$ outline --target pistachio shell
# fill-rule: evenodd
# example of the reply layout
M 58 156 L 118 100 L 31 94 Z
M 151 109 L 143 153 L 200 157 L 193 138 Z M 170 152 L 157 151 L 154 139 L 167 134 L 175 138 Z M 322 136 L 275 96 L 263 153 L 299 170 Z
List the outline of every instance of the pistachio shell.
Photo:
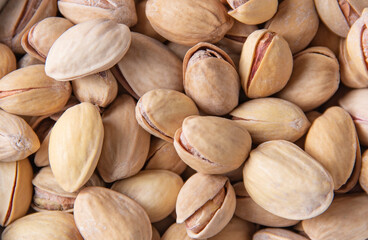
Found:
M 318 30 L 315 36 L 311 42 L 310 45 L 312 47 L 318 47 L 316 46 L 326 47 L 330 49 L 335 55 L 335 56 L 339 56 L 339 48 L 341 37 L 340 37 L 327 28 L 325 24 L 321 21 L 319 24 Z
M 102 178 L 107 182 L 111 182 L 132 176 L 138 173 L 143 166 L 148 154 L 150 141 L 150 135 L 144 129 L 140 127 L 135 118 L 135 114 L 134 110 L 135 106 L 135 102 L 133 98 L 128 95 L 123 95 L 118 97 L 104 113 L 102 118 L 104 126 L 105 136 L 100 159 L 99 160 L 97 168 Z
M 10 114 L 4 111 L 0 110 L 0 143 L 1 147 L 0 154 L 0 162 L 11 162 L 23 159 L 27 157 L 35 152 L 39 149 L 40 145 L 39 139 L 35 133 L 32 129 L 22 118 L 15 115 Z
M 40 147 L 36 153 L 34 158 L 34 162 L 37 167 L 41 167 L 48 166 L 49 164 L 48 150 L 49 144 L 50 135 L 51 131 L 49 131 L 49 132 L 45 138 L 42 142 L 40 146 Z
M 266 141 L 282 139 L 294 142 L 306 133 L 310 125 L 308 120 L 302 110 L 296 105 L 290 102 L 281 99 L 273 98 L 262 98 L 248 101 L 240 105 L 230 113 L 235 121 L 242 124 L 250 133 L 254 143 L 261 143 Z
M 7 74 L 16 69 L 16 59 L 14 54 L 8 46 L 4 44 L 0 43 L 0 79 Z
M 243 220 L 234 216 L 222 231 L 207 240 L 222 240 L 226 239 L 237 240 L 251 240 L 253 234 L 255 230 L 255 225 L 249 222 Z
M 7 112 L 20 115 L 37 116 L 52 114 L 61 110 L 66 103 L 71 93 L 71 87 L 69 82 L 59 82 L 47 76 L 44 71 L 44 65 L 33 65 L 11 72 L 0 80 L 0 107 Z
M 31 183 L 33 175 L 31 166 L 28 159 L 24 159 L 16 162 L 0 163 L 0 226 L 6 226 L 15 220 L 25 215 L 30 205 L 32 197 L 32 185 Z M 4 239 L 4 235 L 2 235 L 2 239 Z
M 66 110 L 54 126 L 51 132 L 49 144 L 49 159 L 51 168 L 57 182 L 64 191 L 71 192 L 76 191 L 86 183 L 91 176 L 96 167 L 101 152 L 104 134 L 104 131 L 101 117 L 96 107 L 90 103 L 82 103 Z
M 264 209 L 278 216 L 289 219 L 299 220 L 311 218 L 320 214 L 328 208 L 333 198 L 333 181 L 329 173 L 324 169 L 320 163 L 315 160 L 294 144 L 284 140 L 275 140 L 263 143 L 250 153 L 250 156 L 245 165 L 243 173 L 245 187 L 253 200 Z
M 186 228 L 184 223 L 180 224 L 175 223 L 170 226 L 162 237 L 161 240 L 194 240 L 194 238 L 192 238 L 187 235 Z M 204 240 L 206 240 L 205 238 Z
M 182 93 L 173 90 L 165 89 L 155 89 L 144 94 L 139 100 L 135 109 L 135 115 L 140 126 L 153 135 L 169 142 L 173 142 L 173 138 L 176 130 L 181 127 L 182 123 L 186 117 L 193 115 L 199 115 L 198 109 L 192 99 Z
M 151 240 L 152 236 L 152 231 L 149 219 L 146 213 L 140 205 L 123 194 L 105 188 L 97 187 L 87 187 L 80 192 L 76 199 L 74 209 L 74 218 L 79 231 L 85 240 L 116 239 L 120 239 L 135 240 L 139 239 L 144 240 Z
M 365 192 L 368 193 L 368 150 L 367 150 L 363 153 L 362 160 L 362 166 L 360 174 L 359 181 L 360 185 Z
M 97 19 L 78 24 L 70 28 L 65 32 L 55 41 L 50 50 L 46 60 L 45 70 L 47 75 L 57 80 L 62 81 L 71 80 L 107 70 L 116 64 L 125 54 L 128 50 L 131 40 L 131 36 L 129 28 L 125 25 L 114 22 L 110 20 L 102 19 Z
M 178 57 L 182 60 L 183 60 L 186 53 L 191 47 L 189 46 L 178 44 L 173 42 L 169 42 L 166 44 L 169 49 Z
M 307 238 L 288 230 L 279 228 L 265 228 L 267 229 L 263 229 L 255 233 L 253 237 L 253 240 L 307 240 Z
M 21 239 L 34 240 L 44 239 L 53 240 L 83 240 L 83 239 L 75 225 L 72 215 L 67 213 L 59 212 L 40 212 L 38 213 L 30 214 L 18 220 L 6 228 L 2 235 L 2 240 L 17 240 Z
M 160 235 L 158 231 L 155 227 L 152 226 L 152 240 L 160 240 L 161 239 Z
M 31 65 L 42 64 L 43 64 L 43 62 L 33 57 L 27 53 L 27 54 L 24 55 L 18 62 L 18 68 L 23 68 Z
M 247 130 L 239 124 L 231 120 L 218 117 L 206 116 L 192 116 L 185 119 L 181 128 L 177 130 L 174 139 L 174 146 L 181 159 L 191 167 L 201 173 L 214 174 L 222 174 L 236 169 L 244 162 L 248 155 L 251 147 L 251 138 Z

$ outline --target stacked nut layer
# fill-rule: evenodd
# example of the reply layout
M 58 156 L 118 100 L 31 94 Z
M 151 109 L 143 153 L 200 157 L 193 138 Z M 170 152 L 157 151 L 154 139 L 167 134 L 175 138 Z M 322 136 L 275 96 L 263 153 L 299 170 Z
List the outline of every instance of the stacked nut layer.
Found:
M 84 240 L 179 240 L 198 239 L 221 240 L 308 240 L 368 240 L 368 0 L 344 0 L 109 0 L 105 1 L 63 0 L 0 0 L 0 233 L 3 240 L 35 239 Z

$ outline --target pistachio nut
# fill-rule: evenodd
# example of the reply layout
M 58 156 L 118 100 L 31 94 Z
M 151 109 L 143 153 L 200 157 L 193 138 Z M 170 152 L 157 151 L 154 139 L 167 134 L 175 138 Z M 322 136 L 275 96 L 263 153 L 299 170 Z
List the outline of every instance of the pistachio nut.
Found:
M 296 105 L 290 102 L 276 98 L 261 98 L 248 101 L 240 105 L 230 113 L 230 114 L 236 122 L 240 123 L 247 129 L 251 136 L 253 143 L 260 143 L 271 140 L 287 140 L 293 142 L 303 136 L 307 131 L 310 125 L 310 124 L 303 111 Z
M 0 22 L 2 23 L 0 26 L 0 42 L 2 42 L 9 46 L 14 52 L 20 54 L 25 53 L 21 45 L 21 39 L 24 33 L 28 31 L 34 24 L 45 18 L 52 16 L 56 16 L 57 10 L 57 0 L 35 0 L 31 1 L 25 0 L 11 0 L 5 5 L 3 9 L 0 13 Z
M 161 240 L 194 240 L 194 238 L 189 237 L 187 234 L 186 230 L 185 223 L 180 224 L 174 223 L 169 227 L 162 237 Z M 204 239 L 202 238 L 201 238 L 202 240 Z M 204 240 L 206 240 L 205 238 Z
M 288 43 L 293 54 L 298 52 L 307 47 L 314 37 L 318 29 L 319 20 L 317 12 L 315 8 L 313 0 L 284 0 L 279 4 L 277 12 L 274 17 L 267 22 L 266 27 L 269 31 L 275 32 L 281 35 Z
M 111 189 L 121 193 L 129 197 L 139 203 L 147 213 L 151 222 L 156 222 L 164 219 L 174 211 L 178 193 L 183 185 L 183 181 L 179 175 L 167 170 L 144 170 L 129 178 L 118 181 L 112 185 Z
M 14 54 L 10 48 L 7 45 L 0 43 L 0 79 L 4 76 L 13 71 L 16 69 L 16 59 Z
M 65 111 L 71 107 L 76 105 L 80 103 L 76 98 L 75 96 L 71 95 L 64 107 L 59 111 L 49 116 L 49 118 L 53 120 L 53 121 L 57 121 Z
M 110 0 L 106 1 L 94 0 L 90 1 L 82 0 L 58 0 L 58 8 L 62 15 L 68 19 L 72 22 L 76 24 L 94 19 L 103 18 L 112 20 L 118 23 L 124 24 L 130 27 L 137 23 L 137 17 L 134 0 Z
M 29 54 L 28 53 L 26 54 L 19 60 L 17 64 L 18 66 L 18 68 L 23 68 L 31 65 L 42 64 L 43 64 L 43 62 L 33 57 Z
M 293 143 L 283 140 L 273 140 L 261 144 L 255 149 L 251 151 L 250 156 L 245 164 L 243 173 L 245 188 L 253 200 L 260 206 L 273 214 L 287 219 L 298 220 L 306 219 L 314 217 L 325 211 L 331 203 L 333 198 L 333 180 L 330 174 L 325 170 L 321 164 Z
M 30 205 L 32 197 L 32 185 L 31 181 L 33 176 L 32 167 L 28 159 L 24 159 L 19 161 L 13 162 L 0 163 L 0 196 L 1 194 L 0 203 L 0 226 L 6 226 L 10 224 L 10 223 L 26 214 Z M 4 235 L 2 235 L 2 239 L 4 239 Z
M 276 96 L 289 101 L 299 106 L 304 111 L 309 111 L 318 107 L 324 103 L 334 95 L 338 88 L 340 81 L 339 64 L 337 59 L 332 51 L 325 47 L 311 47 L 295 55 L 294 56 L 293 72 L 287 84 Z
M 178 57 L 182 60 L 184 59 L 186 52 L 192 47 L 184 45 L 182 45 L 177 43 L 171 42 L 169 42 L 166 44 L 169 49 Z
M 196 173 L 185 182 L 179 193 L 176 204 L 176 211 L 177 217 L 176 222 L 180 224 L 185 222 L 187 234 L 193 238 L 199 238 L 199 239 L 212 237 L 221 231 L 230 221 L 233 216 L 235 209 L 235 192 L 229 181 L 226 177 L 218 175 L 209 175 L 198 173 Z
M 44 65 L 33 65 L 16 70 L 8 74 L 0 80 L 0 108 L 10 113 L 21 115 L 35 116 L 48 115 L 60 111 L 66 103 L 71 93 L 71 87 L 69 82 L 59 82 L 49 77 L 45 74 Z
M 139 239 L 144 240 L 151 240 L 152 236 L 152 228 L 147 214 L 139 204 L 125 195 L 109 189 L 98 187 L 86 187 L 78 195 L 75 201 L 74 208 L 74 218 L 79 231 L 85 240 L 116 239 L 120 239 L 135 240 Z
M 175 131 L 180 128 L 185 118 L 194 115 L 199 115 L 199 112 L 193 100 L 183 93 L 174 90 L 166 89 L 155 89 L 144 94 L 139 100 L 135 109 L 135 114 L 137 121 L 141 127 L 151 134 L 164 140 L 169 142 L 173 142 Z
M 182 72 L 182 61 L 162 43 L 156 40 L 139 33 L 132 33 L 132 42 L 130 48 L 126 54 L 112 71 L 118 81 L 131 95 L 137 99 L 141 97 L 145 93 L 151 90 L 161 88 L 166 89 L 170 89 L 178 91 L 183 91 Z
M 132 176 L 138 173 L 144 164 L 149 150 L 150 138 L 150 134 L 140 127 L 135 118 L 135 106 L 136 104 L 133 98 L 125 94 L 118 97 L 103 114 L 102 119 L 104 127 L 105 136 L 103 144 L 100 158 L 98 162 L 97 169 L 99 173 L 105 182 L 111 182 Z
M 233 185 L 236 195 L 236 203 L 235 216 L 250 222 L 266 226 L 273 227 L 286 227 L 294 225 L 298 223 L 298 220 L 293 220 L 280 217 L 269 212 L 264 209 L 257 204 L 253 200 L 249 195 L 246 190 L 243 182 L 238 182 Z
M 40 142 L 37 136 L 30 126 L 22 118 L 4 111 L 0 110 L 0 143 L 1 147 L 0 154 L 0 162 L 12 162 L 23 159 L 27 157 L 32 154 L 38 150 L 40 146 Z
M 305 114 L 309 122 L 312 124 L 316 118 L 317 119 L 320 115 L 321 117 L 322 113 L 315 111 L 311 111 L 306 113 Z M 306 134 L 304 135 L 295 142 L 294 143 L 299 147 L 304 150 L 306 135 Z
M 233 20 L 227 13 L 226 7 L 219 0 L 209 0 L 205 2 L 193 0 L 148 0 L 146 6 L 146 15 L 155 31 L 168 40 L 177 43 L 190 46 L 202 42 L 217 42 L 223 38 L 225 34 L 233 25 Z
M 107 70 L 94 74 L 74 80 L 72 82 L 73 92 L 77 98 L 81 102 L 89 102 L 93 104 L 101 107 L 105 107 L 109 105 L 116 97 L 118 92 L 118 85 L 116 80 L 110 70 Z
M 251 146 L 251 138 L 247 130 L 240 124 L 228 119 L 210 116 L 192 116 L 185 119 L 181 128 L 176 131 L 174 139 L 174 146 L 180 158 L 192 168 L 199 172 L 209 174 L 222 174 L 236 169 L 247 159 Z
M 339 47 L 341 38 L 326 27 L 326 25 L 321 22 L 319 24 L 318 30 L 316 34 L 310 44 L 311 47 L 322 46 L 320 47 L 325 47 L 329 48 L 337 57 L 339 54 Z
M 364 8 L 368 6 L 368 0 L 337 0 L 339 1 L 331 0 L 315 0 L 315 6 L 321 19 L 331 31 L 343 38 L 346 38 L 351 27 L 354 23 L 360 16 Z
M 186 94 L 193 99 L 193 100 L 203 112 L 213 115 L 224 115 L 228 113 L 237 106 L 238 102 L 240 86 L 239 77 L 234 64 L 230 57 L 222 50 L 214 45 L 207 43 L 199 43 L 190 49 L 189 49 L 184 57 L 183 66 L 184 88 Z
M 260 230 L 254 234 L 253 239 L 254 240 L 308 240 L 308 238 L 293 232 L 289 230 L 278 228 L 267 228 Z
M 82 103 L 67 109 L 56 123 L 52 129 L 49 142 L 49 159 L 51 168 L 57 182 L 64 191 L 71 192 L 75 192 L 86 183 L 93 173 L 95 169 L 101 152 L 104 134 L 104 130 L 100 114 L 95 106 L 90 103 Z
M 129 28 L 125 25 L 114 22 L 110 20 L 102 19 L 95 19 L 75 25 L 62 34 L 54 43 L 49 51 L 46 61 L 45 70 L 47 75 L 57 80 L 62 81 L 72 80 L 107 70 L 116 64 L 127 52 L 131 41 L 131 36 Z
M 58 38 L 68 29 L 74 25 L 68 20 L 64 18 L 58 17 L 49 17 L 37 23 L 30 28 L 22 37 L 21 44 L 24 50 L 32 56 L 45 63 L 46 58 L 51 47 L 56 40 Z
M 145 164 L 144 169 L 151 170 L 159 170 L 159 169 L 172 171 L 173 172 L 179 174 L 179 175 L 183 173 L 187 166 L 180 158 L 176 152 L 173 144 L 158 138 L 152 137 L 151 140 L 150 147 L 147 159 Z
M 293 66 L 293 58 L 288 44 L 280 34 L 277 34 L 268 30 L 262 29 L 253 32 L 244 43 L 240 59 L 239 68 L 239 72 L 241 80 L 241 84 L 246 94 L 249 98 L 256 98 L 269 96 L 281 90 L 287 83 L 291 75 Z
M 5 230 L 2 235 L 2 240 L 17 240 L 21 239 L 34 240 L 44 239 L 57 240 L 83 240 L 76 226 L 72 215 L 67 213 L 61 212 L 38 212 L 26 216 L 16 221 L 12 224 L 8 226 Z
M 234 216 L 221 232 L 210 238 L 207 240 L 222 240 L 226 239 L 237 240 L 251 240 L 252 236 L 255 231 L 255 225 L 252 223 L 243 220 L 239 218 Z
M 253 24 L 251 25 L 259 24 L 265 22 L 273 17 L 277 10 L 278 4 L 278 0 L 226 0 L 232 9 L 228 12 L 232 17 L 245 24 Z
M 48 166 L 49 164 L 48 150 L 49 144 L 50 135 L 51 131 L 49 131 L 45 138 L 43 140 L 41 144 L 39 149 L 37 151 L 34 158 L 34 162 L 37 167 L 41 167 Z
M 359 240 L 367 238 L 368 234 L 368 223 L 367 218 L 368 210 L 366 207 L 368 203 L 368 196 L 365 194 L 354 194 L 356 195 L 351 195 L 336 197 L 329 208 L 322 214 L 314 218 L 302 221 L 302 225 L 305 232 L 311 239 L 338 240 Z
M 343 109 L 339 107 L 331 107 L 315 120 L 308 131 L 305 143 L 305 151 L 325 167 L 325 168 L 332 176 L 334 184 L 334 190 L 337 190 L 348 181 L 353 171 L 357 154 L 357 135 L 353 121 L 347 112 Z
M 365 192 L 368 193 L 368 150 L 367 150 L 363 153 L 362 158 L 362 165 L 359 180 L 360 185 Z

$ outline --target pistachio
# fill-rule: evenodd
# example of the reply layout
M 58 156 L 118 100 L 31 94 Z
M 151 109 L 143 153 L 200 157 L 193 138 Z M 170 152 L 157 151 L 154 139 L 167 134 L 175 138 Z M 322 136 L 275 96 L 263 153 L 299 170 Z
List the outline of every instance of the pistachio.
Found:
M 330 48 L 329 49 L 336 55 L 334 56 L 339 56 L 339 49 L 341 37 L 340 37 L 334 33 L 330 30 L 326 26 L 323 22 L 320 22 L 319 25 L 318 30 L 316 34 L 310 44 L 311 47 L 317 47 L 317 46 Z
M 180 224 L 174 223 L 169 227 L 162 237 L 161 240 L 194 240 L 194 238 L 189 237 L 187 234 L 186 230 L 185 223 Z M 204 240 L 206 240 L 205 238 Z
M 309 239 L 303 236 L 288 230 L 279 228 L 265 228 L 255 233 L 253 237 L 253 240 L 307 240 Z
M 160 240 L 161 239 L 160 235 L 158 231 L 155 227 L 152 226 L 152 240 Z
M 1 43 L 0 44 L 0 79 L 4 76 L 13 71 L 16 69 L 16 59 L 14 54 L 8 46 Z
M 42 64 L 43 64 L 43 62 L 31 56 L 30 54 L 26 53 L 18 62 L 18 68 L 23 68 L 31 65 Z
M 35 165 L 38 167 L 48 166 L 49 164 L 48 151 L 50 135 L 51 131 L 49 131 L 49 132 L 42 142 L 39 149 L 38 150 L 35 155 L 34 160 Z
M 173 214 L 170 215 L 164 219 L 158 222 L 152 224 L 159 232 L 162 235 L 164 235 L 165 231 L 169 229 L 169 227 L 175 223 L 175 216 L 172 216 L 176 213 L 174 211 Z M 184 232 L 186 236 L 186 233 L 185 226 L 182 232 Z
M 173 42 L 169 42 L 166 44 L 169 49 L 178 57 L 182 60 L 184 59 L 186 52 L 192 47 L 188 46 L 179 44 Z
M 368 193 L 368 150 L 367 150 L 363 153 L 362 160 L 362 166 L 360 174 L 359 181 L 360 185 L 365 192 Z
M 255 230 L 255 225 L 251 223 L 234 216 L 221 232 L 210 238 L 207 240 L 220 240 L 224 239 L 241 240 L 251 240 L 253 234 Z

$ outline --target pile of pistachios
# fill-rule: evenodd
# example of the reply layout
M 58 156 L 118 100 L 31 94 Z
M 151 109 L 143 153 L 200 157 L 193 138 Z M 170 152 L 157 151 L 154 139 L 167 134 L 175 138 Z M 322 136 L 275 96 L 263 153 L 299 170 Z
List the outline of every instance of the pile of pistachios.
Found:
M 0 240 L 188 240 L 192 239 L 225 240 L 363 240 L 368 238 L 368 0 L 87 0 L 0 0 Z

